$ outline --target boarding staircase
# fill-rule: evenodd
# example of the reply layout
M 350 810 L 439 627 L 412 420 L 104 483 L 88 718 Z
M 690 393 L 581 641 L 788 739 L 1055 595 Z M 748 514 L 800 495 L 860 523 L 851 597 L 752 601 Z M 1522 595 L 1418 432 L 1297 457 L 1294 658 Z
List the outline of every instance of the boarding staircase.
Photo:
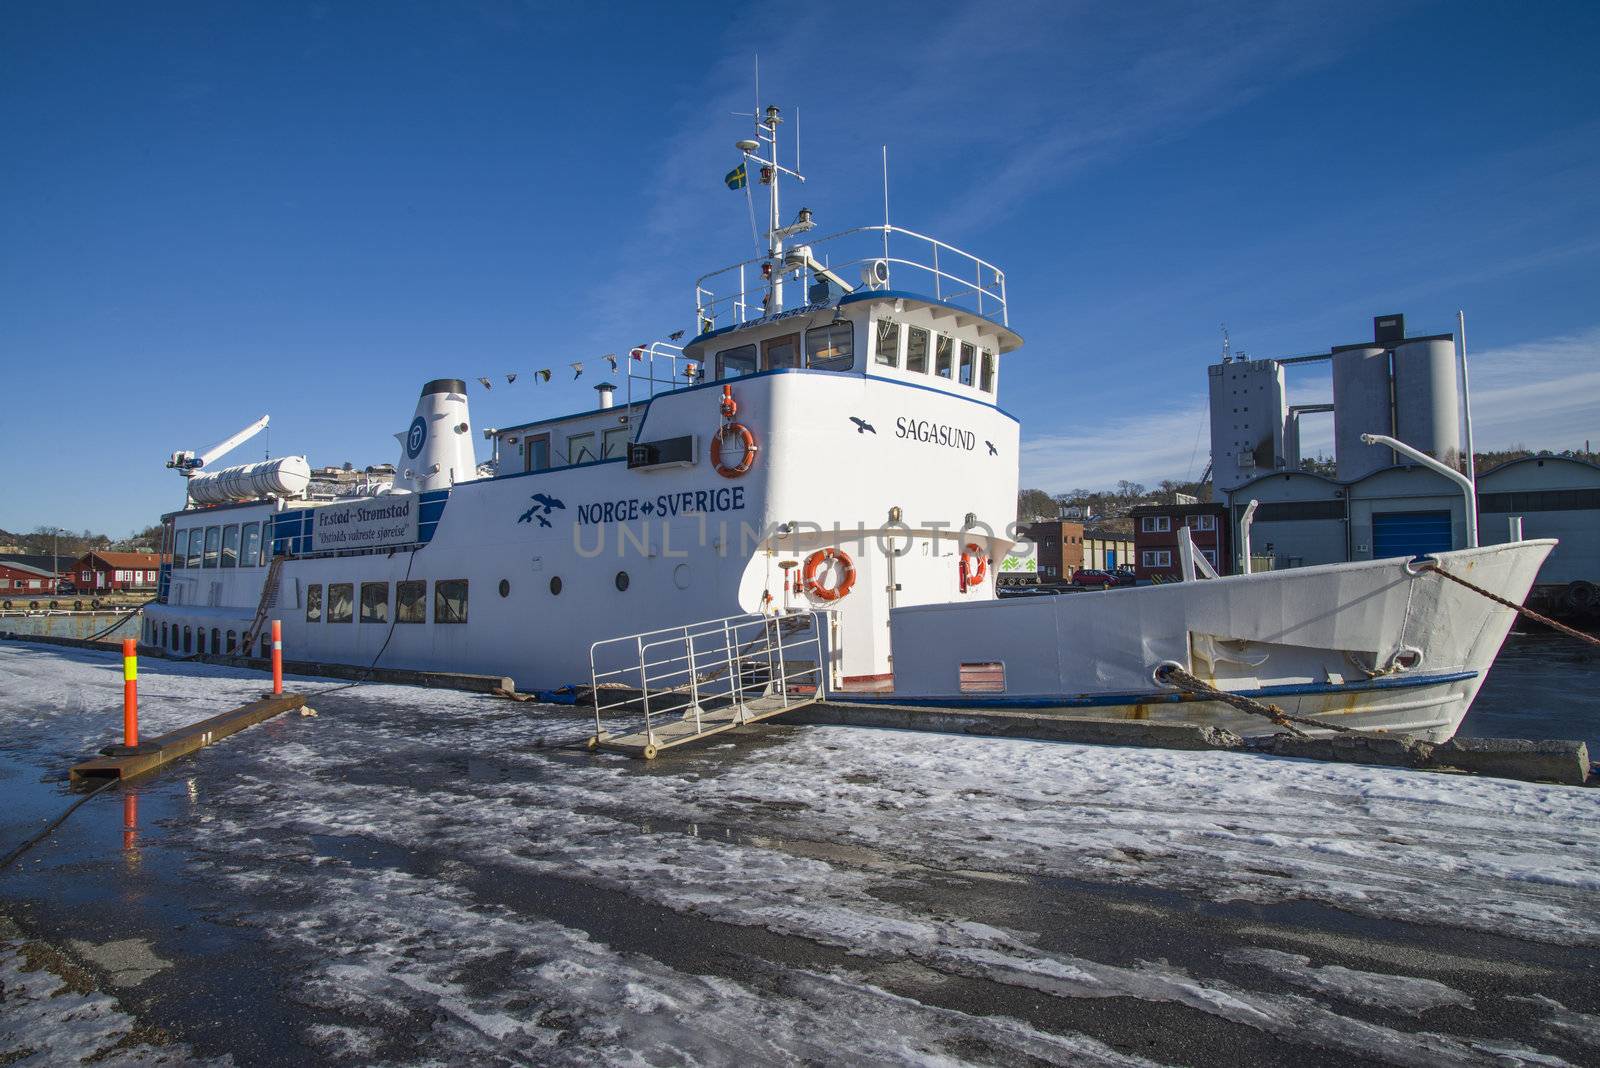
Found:
M 246 656 L 252 655 L 256 647 L 261 630 L 266 624 L 271 611 L 276 606 L 284 557 L 273 555 L 263 583 L 261 595 L 255 615 L 244 633 L 241 645 L 241 652 Z
M 821 613 L 795 613 L 784 615 L 751 614 L 727 617 L 600 641 L 591 646 L 591 677 L 596 729 L 588 745 L 652 759 L 661 751 L 818 702 L 825 694 Z

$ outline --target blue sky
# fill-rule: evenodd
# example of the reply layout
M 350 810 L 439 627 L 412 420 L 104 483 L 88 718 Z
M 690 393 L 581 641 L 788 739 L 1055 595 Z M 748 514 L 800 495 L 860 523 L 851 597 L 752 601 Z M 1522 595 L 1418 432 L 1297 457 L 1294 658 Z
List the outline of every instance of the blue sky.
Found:
M 423 380 L 519 372 L 518 385 L 472 394 L 475 423 L 501 426 L 592 405 L 594 373 L 533 386 L 530 374 L 692 326 L 692 279 L 750 254 L 744 199 L 721 186 L 750 107 L 752 54 L 761 52 L 763 101 L 802 111 L 807 188 L 786 203 L 812 207 L 825 231 L 881 220 L 879 145 L 889 144 L 894 221 L 970 249 L 1006 269 L 1014 324 L 1028 344 L 1004 365 L 1002 404 L 1024 421 L 1024 483 L 1054 490 L 1198 475 L 1205 465 L 1204 376 L 1226 321 L 1236 350 L 1267 357 L 1367 338 L 1372 315 L 1403 310 L 1414 332 L 1447 332 L 1466 309 L 1480 446 L 1573 447 L 1600 436 L 1600 5 L 1257 3 L 1226 4 L 709 5 L 12 3 L 0 31 L 0 445 L 9 474 L 0 525 L 133 530 L 182 500 L 167 454 L 206 445 L 268 411 L 273 454 L 306 453 L 314 464 L 389 462 Z M 1312 373 L 1292 380 L 1297 399 L 1318 399 L 1327 384 Z M 258 459 L 269 443 L 259 438 L 229 460 Z

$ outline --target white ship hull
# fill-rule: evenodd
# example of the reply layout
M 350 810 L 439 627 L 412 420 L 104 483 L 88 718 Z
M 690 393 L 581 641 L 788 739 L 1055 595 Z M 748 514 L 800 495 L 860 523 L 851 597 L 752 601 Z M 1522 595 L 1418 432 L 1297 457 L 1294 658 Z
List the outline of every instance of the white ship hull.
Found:
M 894 616 L 895 674 L 893 692 L 862 695 L 859 699 L 954 707 L 1052 708 L 1076 715 L 1197 722 L 1222 726 L 1248 737 L 1277 732 L 1271 721 L 1159 685 L 1153 675 L 1159 664 L 1174 663 L 1214 686 L 1277 705 L 1289 714 L 1318 718 L 1343 727 L 1388 730 L 1443 742 L 1457 731 L 1516 615 L 1513 611 L 1403 559 L 1359 562 L 1049 598 L 905 609 Z M 1441 553 L 1438 566 L 1519 604 L 1555 542 L 1546 539 Z M 1005 692 L 972 692 L 975 686 L 994 687 L 998 676 Z M 959 658 L 946 654 L 958 642 Z

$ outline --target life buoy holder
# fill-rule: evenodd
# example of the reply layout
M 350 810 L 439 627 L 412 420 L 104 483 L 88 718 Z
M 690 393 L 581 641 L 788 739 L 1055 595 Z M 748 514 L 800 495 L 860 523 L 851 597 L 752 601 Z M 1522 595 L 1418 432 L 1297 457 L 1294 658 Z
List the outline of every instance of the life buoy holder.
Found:
M 720 410 L 725 419 L 732 420 L 737 414 L 738 406 L 733 396 L 731 384 L 724 386 L 724 390 L 720 405 Z
M 824 601 L 836 601 L 849 593 L 856 579 L 856 571 L 852 560 L 844 551 L 833 547 L 827 547 L 815 551 L 806 558 L 802 571 L 801 587 L 810 595 Z M 841 577 L 833 587 L 823 586 L 819 580 L 822 570 L 831 561 L 837 561 L 841 566 Z
M 752 432 L 742 424 L 730 422 L 723 424 L 713 436 L 711 443 L 711 461 L 718 474 L 726 478 L 737 478 L 749 471 L 755 462 L 759 447 Z M 724 457 L 725 443 L 731 440 L 742 445 L 742 457 L 737 464 L 729 464 Z
M 975 586 L 981 584 L 986 577 L 988 561 L 981 548 L 975 543 L 968 543 L 962 552 L 961 561 L 966 586 Z

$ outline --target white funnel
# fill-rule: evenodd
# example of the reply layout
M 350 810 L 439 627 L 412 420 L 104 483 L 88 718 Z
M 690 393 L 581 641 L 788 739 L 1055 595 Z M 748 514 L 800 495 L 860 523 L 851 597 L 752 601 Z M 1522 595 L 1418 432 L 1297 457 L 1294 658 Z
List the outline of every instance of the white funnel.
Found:
M 423 388 L 408 430 L 395 434 L 401 445 L 394 486 L 397 491 L 424 492 L 448 488 L 454 484 L 475 480 L 477 467 L 472 443 L 465 383 L 461 380 L 443 379 L 428 382 Z

